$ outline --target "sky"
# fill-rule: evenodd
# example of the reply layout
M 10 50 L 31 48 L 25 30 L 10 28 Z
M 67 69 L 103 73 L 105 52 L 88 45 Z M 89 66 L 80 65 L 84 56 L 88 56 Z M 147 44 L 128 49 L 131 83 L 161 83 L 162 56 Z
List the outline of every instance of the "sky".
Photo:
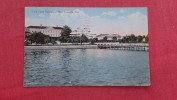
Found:
M 128 35 L 132 34 L 139 35 L 147 35 L 148 33 L 148 23 L 147 8 L 145 7 L 138 7 L 130 8 L 132 7 L 124 8 L 126 7 L 116 8 L 81 8 L 61 7 L 26 7 L 25 10 L 25 27 L 30 26 L 41 26 L 39 25 L 48 26 L 62 26 L 66 25 L 70 27 L 71 27 L 72 30 L 76 30 L 78 27 L 82 28 L 86 27 L 89 28 L 91 34 L 111 34 Z

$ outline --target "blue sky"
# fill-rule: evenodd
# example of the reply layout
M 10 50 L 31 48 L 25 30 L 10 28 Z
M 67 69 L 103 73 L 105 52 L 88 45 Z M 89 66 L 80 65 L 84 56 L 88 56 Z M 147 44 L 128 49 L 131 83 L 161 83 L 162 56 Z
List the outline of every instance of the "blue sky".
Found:
M 141 35 L 147 35 L 148 33 L 148 23 L 147 12 L 147 8 L 138 7 L 134 8 L 78 8 L 50 7 L 26 7 L 25 10 L 25 26 L 34 25 L 41 25 L 41 24 L 45 26 L 57 26 L 55 25 L 62 26 L 67 25 L 73 29 L 71 30 L 74 30 L 78 27 L 84 27 L 86 26 L 90 28 L 91 33 L 98 34 L 106 34 L 104 33 L 111 34 L 115 34 L 126 35 L 130 34 Z

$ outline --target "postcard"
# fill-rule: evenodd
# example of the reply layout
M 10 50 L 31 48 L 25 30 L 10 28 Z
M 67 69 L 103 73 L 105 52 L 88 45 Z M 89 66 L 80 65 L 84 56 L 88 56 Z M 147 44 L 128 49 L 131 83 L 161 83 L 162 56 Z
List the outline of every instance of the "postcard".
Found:
M 149 86 L 150 84 L 149 54 L 148 35 L 148 13 L 146 7 L 103 7 L 101 8 L 97 7 L 91 8 L 93 7 L 27 7 L 25 8 L 24 45 L 24 87 L 51 86 Z

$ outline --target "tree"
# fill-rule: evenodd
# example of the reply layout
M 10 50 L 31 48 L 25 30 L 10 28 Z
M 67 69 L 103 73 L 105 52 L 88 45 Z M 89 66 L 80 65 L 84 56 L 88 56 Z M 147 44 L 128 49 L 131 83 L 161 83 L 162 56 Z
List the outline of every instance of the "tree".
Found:
M 123 39 L 118 39 L 117 41 L 120 43 L 124 43 Z
M 127 35 L 123 37 L 123 38 L 118 40 L 118 42 L 123 43 L 142 43 L 143 42 L 147 43 L 148 41 L 148 34 L 147 36 L 143 35 L 143 36 L 140 35 L 136 36 L 133 34 L 129 35 Z M 144 38 L 144 41 L 143 40 Z
M 129 42 L 134 43 L 136 42 L 136 36 L 133 34 L 132 33 L 129 37 Z
M 58 39 L 62 42 L 68 42 L 70 38 L 70 33 L 72 32 L 71 28 L 66 25 L 65 25 L 62 32 L 61 33 L 60 39 Z
M 87 39 L 86 35 L 82 34 L 80 38 L 81 40 L 81 44 L 84 42 L 88 42 L 88 37 Z
M 147 44 L 148 40 L 148 34 L 145 38 L 145 41 Z
M 94 41 L 97 42 L 98 42 L 98 38 L 94 38 Z
M 28 36 L 27 35 L 27 40 L 31 41 L 31 43 L 35 43 L 40 44 L 48 43 L 50 38 L 51 37 L 40 32 L 36 32 L 32 34 Z
M 141 35 L 138 35 L 137 38 L 137 42 L 140 43 L 142 42 L 143 38 Z
M 114 42 L 117 41 L 117 37 L 115 35 L 112 39 Z
M 129 36 L 125 36 L 124 38 L 123 36 L 123 43 L 129 43 Z
M 44 42 L 46 43 L 49 43 L 51 39 L 49 38 L 51 37 L 47 36 L 44 38 Z
M 107 41 L 107 37 L 105 37 L 107 36 L 103 37 L 103 41 Z

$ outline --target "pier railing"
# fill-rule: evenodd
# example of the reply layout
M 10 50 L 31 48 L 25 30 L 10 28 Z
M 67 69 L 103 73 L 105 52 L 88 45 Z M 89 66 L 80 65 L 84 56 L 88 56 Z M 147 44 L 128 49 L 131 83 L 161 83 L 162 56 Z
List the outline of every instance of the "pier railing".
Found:
M 146 43 L 101 43 L 97 44 L 98 48 L 101 49 L 111 49 L 122 50 L 137 51 L 149 51 L 149 45 Z

